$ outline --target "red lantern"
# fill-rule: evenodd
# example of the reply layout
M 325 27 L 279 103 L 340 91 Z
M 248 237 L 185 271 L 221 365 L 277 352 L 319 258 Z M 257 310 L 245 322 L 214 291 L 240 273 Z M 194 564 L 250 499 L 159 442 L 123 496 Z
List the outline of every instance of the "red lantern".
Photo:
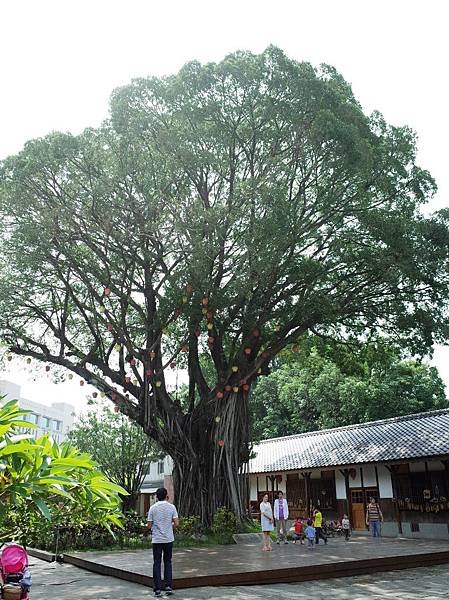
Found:
M 180 309 L 176 309 L 174 314 L 176 318 L 180 316 L 181 312 Z
M 201 331 L 197 329 L 196 331 L 195 329 L 195 333 L 196 337 L 200 337 L 201 333 Z
M 84 386 L 84 382 L 85 383 L 82 379 L 80 382 L 80 386 Z
M 216 396 L 218 399 L 222 399 L 224 396 L 223 392 L 219 391 L 218 391 L 216 395 Z
M 269 353 L 265 351 L 261 353 L 261 355 L 263 359 L 265 359 L 269 358 Z
M 118 406 L 114 406 L 114 412 L 117 413 L 119 412 L 119 408 Z
M 187 284 L 186 288 L 186 292 L 189 294 L 192 294 L 193 290 L 193 286 L 191 284 Z
M 188 351 L 188 347 L 185 345 L 184 344 L 181 348 L 181 352 L 186 353 Z
M 114 402 L 115 401 L 117 397 L 118 396 L 114 393 L 111 394 L 111 398 Z M 115 408 L 117 409 L 116 412 L 118 412 L 118 407 Z
M 137 362 L 135 358 L 132 358 L 130 361 L 130 365 L 132 366 L 136 366 Z
M 250 386 L 249 384 L 248 384 L 244 384 L 243 386 L 243 390 L 247 392 L 248 390 L 249 392 Z
M 206 316 L 208 320 L 212 320 L 213 318 L 213 313 L 210 311 L 209 310 L 206 314 Z
M 254 328 L 252 331 L 252 335 L 255 337 L 259 337 L 260 336 L 260 332 L 258 328 Z
M 109 287 L 105 287 L 104 290 L 104 296 L 109 297 L 111 293 L 111 289 Z
M 299 347 L 296 345 L 295 344 L 292 348 L 292 351 L 295 353 L 299 352 Z
M 230 385 L 226 385 L 225 388 L 224 388 L 226 392 L 230 392 L 232 390 L 232 386 Z
M 218 440 L 218 444 L 220 447 L 224 447 L 225 443 L 224 440 Z
M 93 398 L 97 398 L 98 394 L 97 392 L 93 392 L 92 395 Z
M 152 369 L 148 369 L 147 371 L 146 369 L 146 376 L 148 377 L 152 377 L 154 373 Z
M 113 325 L 110 323 L 108 323 L 107 326 L 107 330 L 110 332 L 114 331 L 113 330 Z
M 176 367 L 176 362 L 171 362 L 170 365 L 171 369 L 175 369 Z
M 241 385 L 245 385 L 246 383 L 246 379 L 241 379 L 239 383 Z
M 130 376 L 126 376 L 125 378 L 125 382 L 128 383 L 132 382 L 131 381 L 131 377 Z
M 203 306 L 207 306 L 209 303 L 209 299 L 206 297 L 205 296 L 202 300 L 202 304 Z
M 244 350 L 244 352 L 248 357 L 251 354 L 252 350 L 250 347 L 246 347 Z
M 281 483 L 283 479 L 281 474 L 277 474 L 279 475 L 276 475 L 276 481 L 279 483 Z
M 47 372 L 50 371 L 50 366 L 48 365 L 46 365 L 45 369 Z
M 155 358 L 156 354 L 154 351 L 150 351 L 149 354 L 150 359 L 153 360 Z
M 213 344 L 214 342 L 214 337 L 212 336 L 211 335 L 208 339 L 209 344 Z

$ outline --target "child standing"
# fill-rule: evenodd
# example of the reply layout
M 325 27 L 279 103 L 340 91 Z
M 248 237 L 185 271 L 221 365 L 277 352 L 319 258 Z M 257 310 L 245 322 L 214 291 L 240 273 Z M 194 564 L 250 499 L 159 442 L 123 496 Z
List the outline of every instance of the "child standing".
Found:
M 314 547 L 316 532 L 315 528 L 312 524 L 312 520 L 309 519 L 307 522 L 307 526 L 305 529 L 305 535 L 308 541 L 308 549 L 313 549 Z
M 294 525 L 294 539 L 293 543 L 295 544 L 299 541 L 303 546 L 304 542 L 304 529 L 302 520 L 300 518 L 296 518 Z
M 350 522 L 348 516 L 344 513 L 341 525 L 344 533 L 345 539 L 345 541 L 348 541 L 350 536 Z
M 262 502 L 260 505 L 260 510 L 261 526 L 263 534 L 263 551 L 272 551 L 270 532 L 274 530 L 273 521 L 273 513 L 271 505 L 267 494 L 265 494 Z

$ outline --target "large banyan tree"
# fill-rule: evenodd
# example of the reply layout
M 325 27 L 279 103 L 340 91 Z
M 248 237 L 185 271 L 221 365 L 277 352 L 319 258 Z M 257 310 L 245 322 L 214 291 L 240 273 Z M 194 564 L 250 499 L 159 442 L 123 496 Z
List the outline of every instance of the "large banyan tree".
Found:
M 301 348 L 301 337 L 310 334 L 368 342 L 381 336 L 404 342 L 412 353 L 424 353 L 446 335 L 444 321 L 448 295 L 448 229 L 444 213 L 424 217 L 421 207 L 436 189 L 430 174 L 415 165 L 415 136 L 409 128 L 389 126 L 379 113 L 366 117 L 346 81 L 330 66 L 315 67 L 288 59 L 279 49 L 269 48 L 263 54 L 237 53 L 216 64 L 188 63 L 177 75 L 136 80 L 112 93 L 110 118 L 100 127 L 75 136 L 58 132 L 27 143 L 22 152 L 3 161 L 0 177 L 2 245 L 1 252 L 0 335 L 10 352 L 68 370 L 106 394 L 120 411 L 134 420 L 173 458 L 176 499 L 182 514 L 197 514 L 208 522 L 218 506 L 227 506 L 244 516 L 244 493 L 239 474 L 251 452 L 247 397 L 258 378 L 269 372 L 270 361 L 287 346 Z M 188 397 L 180 401 L 167 376 L 173 366 L 188 374 Z

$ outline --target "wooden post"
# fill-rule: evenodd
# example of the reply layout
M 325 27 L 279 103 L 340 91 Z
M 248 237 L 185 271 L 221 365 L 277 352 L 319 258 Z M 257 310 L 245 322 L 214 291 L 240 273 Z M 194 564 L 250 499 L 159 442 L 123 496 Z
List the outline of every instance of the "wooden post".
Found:
M 449 459 L 443 459 L 442 462 L 445 468 L 446 476 L 446 497 L 448 497 L 449 495 Z
M 398 503 L 398 492 L 397 477 L 398 465 L 390 465 L 392 466 L 385 465 L 388 470 L 390 471 L 392 483 L 394 499 L 395 500 L 394 504 L 395 506 L 396 518 L 398 526 L 398 530 L 399 534 L 403 533 L 401 518 L 401 512 Z
M 353 525 L 352 520 L 352 501 L 350 492 L 349 477 L 350 469 L 346 468 L 347 469 L 340 469 L 340 472 L 343 476 L 345 480 L 346 505 L 347 509 L 347 514 L 350 521 L 351 525 Z
M 303 472 L 305 473 L 301 473 L 301 474 L 304 479 L 305 485 L 305 491 L 306 511 L 306 518 L 309 518 L 310 514 L 310 491 L 309 486 L 311 474 L 311 472 Z

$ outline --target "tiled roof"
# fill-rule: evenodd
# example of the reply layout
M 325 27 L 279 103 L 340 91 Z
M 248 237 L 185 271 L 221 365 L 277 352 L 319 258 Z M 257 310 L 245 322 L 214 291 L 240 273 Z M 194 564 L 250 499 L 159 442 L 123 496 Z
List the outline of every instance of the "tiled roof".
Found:
M 390 461 L 449 455 L 449 409 L 438 410 L 337 428 L 265 440 L 254 447 L 255 458 L 249 461 L 249 473 L 279 472 L 283 471 Z

